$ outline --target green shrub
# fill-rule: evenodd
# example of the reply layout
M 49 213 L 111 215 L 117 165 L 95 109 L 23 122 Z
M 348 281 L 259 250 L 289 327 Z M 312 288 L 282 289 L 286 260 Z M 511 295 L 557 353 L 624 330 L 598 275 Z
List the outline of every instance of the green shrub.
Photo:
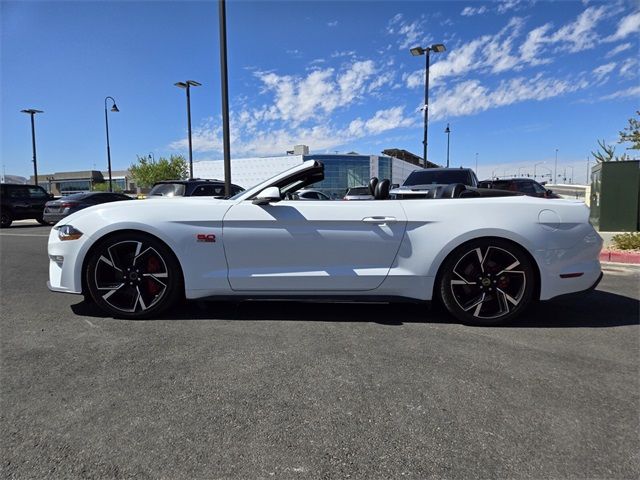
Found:
M 626 233 L 614 235 L 612 239 L 613 244 L 619 249 L 624 250 L 631 250 L 640 249 L 640 232 L 635 232 L 633 233 Z

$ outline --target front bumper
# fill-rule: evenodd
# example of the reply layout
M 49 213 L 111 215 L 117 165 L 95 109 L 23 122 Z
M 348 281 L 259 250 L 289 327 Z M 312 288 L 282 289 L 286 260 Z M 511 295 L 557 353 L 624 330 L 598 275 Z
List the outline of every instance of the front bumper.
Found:
M 77 262 L 82 261 L 80 258 L 83 251 L 84 239 L 65 241 L 61 241 L 58 237 L 58 230 L 52 229 L 49 236 L 48 246 L 49 262 L 49 280 L 46 285 L 51 291 L 78 294 L 82 294 L 81 275 L 81 268 L 76 268 Z

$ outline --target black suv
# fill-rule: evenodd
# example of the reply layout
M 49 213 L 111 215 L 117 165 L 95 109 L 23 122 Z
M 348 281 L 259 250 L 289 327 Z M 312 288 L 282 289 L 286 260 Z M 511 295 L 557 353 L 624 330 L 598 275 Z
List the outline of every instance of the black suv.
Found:
M 45 203 L 54 197 L 47 193 L 42 187 L 34 185 L 4 183 L 0 185 L 0 227 L 4 228 L 9 227 L 14 220 L 33 219 L 44 225 L 48 223 L 43 218 L 43 214 Z
M 166 196 L 170 197 L 177 196 L 211 196 L 217 198 L 225 198 L 225 186 L 224 181 L 219 180 L 199 179 L 191 179 L 187 180 L 171 180 L 156 182 L 147 195 L 148 197 L 157 196 Z M 243 188 L 231 183 L 231 197 L 244 190 Z

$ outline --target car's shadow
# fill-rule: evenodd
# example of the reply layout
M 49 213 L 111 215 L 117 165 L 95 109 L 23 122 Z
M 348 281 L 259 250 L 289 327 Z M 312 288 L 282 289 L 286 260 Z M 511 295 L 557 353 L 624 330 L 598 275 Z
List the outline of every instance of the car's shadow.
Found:
M 283 301 L 187 301 L 152 320 L 261 320 L 339 322 L 371 322 L 384 325 L 395 326 L 411 323 L 457 323 L 441 306 L 421 303 L 350 303 Z M 502 327 L 527 328 L 573 328 L 577 327 L 598 328 L 640 324 L 640 301 L 627 297 L 603 291 L 595 291 L 586 294 L 534 304 L 523 316 Z M 108 317 L 92 303 L 84 301 L 70 307 L 76 315 L 104 318 Z
M 53 224 L 49 225 L 42 225 L 37 223 L 29 224 L 18 224 L 12 223 L 11 227 L 3 228 L 2 231 L 8 232 L 12 230 L 21 229 L 29 229 L 40 228 L 44 229 L 45 228 L 49 229 L 51 228 Z

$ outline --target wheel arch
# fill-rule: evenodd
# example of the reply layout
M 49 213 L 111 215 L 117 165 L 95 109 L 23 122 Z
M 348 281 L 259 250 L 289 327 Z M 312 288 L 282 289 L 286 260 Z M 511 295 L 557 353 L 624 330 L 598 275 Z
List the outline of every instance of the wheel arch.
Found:
M 494 235 L 484 235 L 468 239 L 451 246 L 438 264 L 437 272 L 435 276 L 435 280 L 432 288 L 432 299 L 438 302 L 441 302 L 439 290 L 439 286 L 443 271 L 443 267 L 449 258 L 454 254 L 456 250 L 466 245 L 479 240 L 491 240 L 495 239 L 509 243 L 521 249 L 528 258 L 533 267 L 535 278 L 535 286 L 533 296 L 534 301 L 539 301 L 541 289 L 541 275 L 540 268 L 536 260 L 527 247 L 520 242 L 506 237 Z
M 184 294 L 185 285 L 184 278 L 184 269 L 180 259 L 168 243 L 158 236 L 147 231 L 130 228 L 127 229 L 113 230 L 98 238 L 94 241 L 85 253 L 82 261 L 82 265 L 80 270 L 81 286 L 83 295 L 87 295 L 88 291 L 85 272 L 90 258 L 101 243 L 108 239 L 122 234 L 131 233 L 142 235 L 150 237 L 164 245 L 174 258 L 179 268 L 179 273 Z

